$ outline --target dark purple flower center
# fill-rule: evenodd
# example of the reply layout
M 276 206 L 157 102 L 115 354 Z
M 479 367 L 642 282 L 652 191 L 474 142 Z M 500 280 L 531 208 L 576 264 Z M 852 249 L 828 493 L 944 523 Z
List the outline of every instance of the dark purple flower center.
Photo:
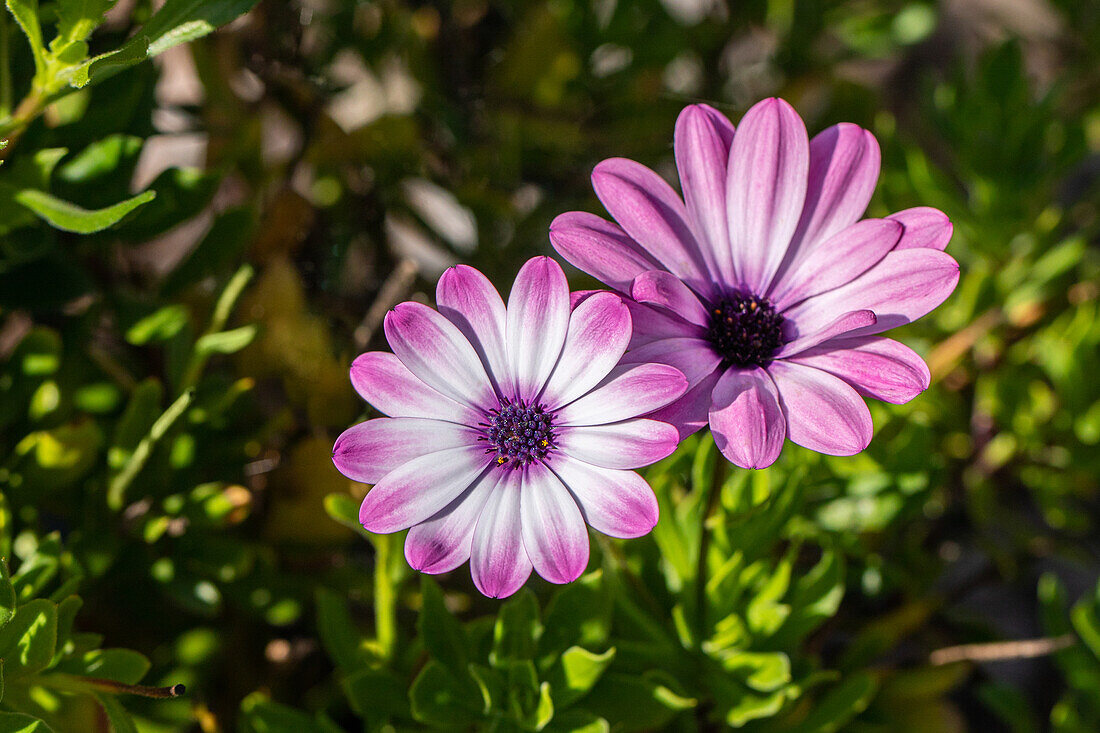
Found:
M 496 463 L 501 466 L 521 467 L 542 458 L 554 447 L 554 436 L 551 414 L 541 405 L 527 405 L 522 402 L 513 403 L 505 399 L 499 408 L 489 411 L 488 421 L 481 425 L 486 429 L 484 438 L 488 443 L 487 453 L 496 453 Z
M 783 343 L 783 316 L 776 311 L 768 299 L 745 293 L 735 293 L 711 305 L 709 310 L 710 320 L 707 331 L 707 337 L 715 350 L 727 364 L 740 367 L 751 366 L 764 366 L 770 362 L 774 353 Z

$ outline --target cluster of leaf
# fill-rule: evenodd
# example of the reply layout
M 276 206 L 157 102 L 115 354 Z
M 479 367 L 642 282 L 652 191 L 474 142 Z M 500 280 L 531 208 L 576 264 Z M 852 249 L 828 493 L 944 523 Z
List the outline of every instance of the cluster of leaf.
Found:
M 138 730 L 118 697 L 119 693 L 132 692 L 151 667 L 149 660 L 138 652 L 122 648 L 102 648 L 103 636 L 74 630 L 74 622 L 83 602 L 76 592 L 86 572 L 75 557 L 65 549 L 56 533 L 41 538 L 27 531 L 14 537 L 10 536 L 11 518 L 7 505 L 0 508 L 3 527 L 0 543 L 4 555 L 20 559 L 14 573 L 9 574 L 7 563 L 0 561 L 0 728 L 4 730 L 31 733 L 93 729 L 102 715 L 116 733 Z

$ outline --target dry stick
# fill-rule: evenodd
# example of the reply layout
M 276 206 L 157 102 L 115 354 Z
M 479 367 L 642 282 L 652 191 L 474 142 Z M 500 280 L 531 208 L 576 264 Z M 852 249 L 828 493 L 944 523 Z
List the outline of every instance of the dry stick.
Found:
M 125 684 L 110 680 L 98 678 L 80 677 L 80 681 L 86 686 L 102 691 L 115 694 L 130 694 L 153 699 L 171 699 L 180 697 L 185 693 L 186 689 L 184 685 L 180 684 L 164 687 Z
M 958 645 L 937 650 L 931 653 L 929 660 L 932 665 L 944 665 L 961 661 L 981 662 L 1031 658 L 1045 656 L 1074 645 L 1076 639 L 1071 633 L 1059 636 L 1034 639 Z
M 415 261 L 405 258 L 400 261 L 384 282 L 375 300 L 354 333 L 354 342 L 357 350 L 362 351 L 366 348 L 378 327 L 382 322 L 386 313 L 404 297 L 414 284 L 419 268 Z

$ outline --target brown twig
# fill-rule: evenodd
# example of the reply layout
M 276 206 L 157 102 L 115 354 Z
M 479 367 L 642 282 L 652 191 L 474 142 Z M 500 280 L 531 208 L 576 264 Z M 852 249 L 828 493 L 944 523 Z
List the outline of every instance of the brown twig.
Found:
M 418 274 L 419 268 L 415 261 L 407 258 L 400 261 L 384 282 L 377 296 L 354 333 L 354 343 L 358 350 L 365 350 L 388 310 L 398 303 L 410 290 Z
M 99 678 L 81 677 L 80 680 L 85 686 L 94 688 L 101 691 L 116 694 L 129 694 L 154 699 L 172 699 L 180 697 L 185 693 L 186 689 L 184 685 L 180 684 L 164 687 L 160 687 L 141 685 L 132 685 Z
M 1031 658 L 1045 656 L 1072 646 L 1076 640 L 1072 634 L 1065 634 L 1060 636 L 1021 640 L 985 643 L 967 644 L 943 648 L 932 652 L 929 658 L 930 663 L 937 666 L 962 661 L 981 662 Z

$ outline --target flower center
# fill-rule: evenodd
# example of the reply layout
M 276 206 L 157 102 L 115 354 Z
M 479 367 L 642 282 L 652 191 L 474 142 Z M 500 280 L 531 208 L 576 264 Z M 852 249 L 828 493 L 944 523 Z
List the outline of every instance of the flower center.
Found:
M 785 319 L 777 312 L 768 299 L 745 293 L 736 293 L 717 302 L 710 307 L 710 321 L 707 331 L 707 337 L 715 350 L 728 364 L 740 367 L 749 366 L 763 366 L 770 362 L 773 354 L 783 343 L 782 327 Z
M 500 466 L 520 467 L 542 458 L 554 447 L 554 437 L 551 414 L 541 405 L 526 405 L 522 402 L 513 403 L 506 399 L 500 407 L 489 411 L 487 423 L 481 423 L 485 429 L 484 439 L 488 442 L 487 453 L 496 453 L 496 463 Z

